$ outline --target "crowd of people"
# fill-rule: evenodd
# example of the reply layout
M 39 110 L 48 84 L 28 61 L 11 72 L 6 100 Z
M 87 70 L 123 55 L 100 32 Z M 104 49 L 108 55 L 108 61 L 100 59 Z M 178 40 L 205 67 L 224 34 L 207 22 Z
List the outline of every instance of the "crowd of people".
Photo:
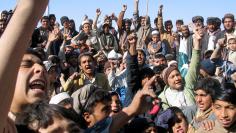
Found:
M 146 15 L 139 16 L 139 0 L 134 0 L 134 7 L 133 18 L 124 18 L 128 6 L 124 4 L 117 18 L 115 14 L 105 16 L 101 24 L 97 24 L 102 13 L 99 8 L 95 10 L 96 16 L 94 20 L 85 15 L 80 27 L 76 28 L 76 22 L 71 18 L 63 16 L 58 20 L 55 14 L 43 15 L 49 0 L 20 0 L 14 10 L 2 11 L 0 19 L 0 43 L 2 47 L 0 51 L 0 82 L 1 86 L 0 93 L 0 111 L 3 115 L 0 119 L 0 132 L 7 133 L 77 133 L 81 132 L 92 133 L 190 133 L 221 133 L 236 132 L 236 25 L 234 15 L 230 13 L 226 13 L 221 20 L 219 17 L 208 17 L 205 25 L 203 16 L 193 16 L 191 25 L 186 25 L 183 20 L 176 20 L 176 31 L 173 30 L 172 20 L 163 20 L 164 5 L 159 5 L 157 15 L 154 21 L 154 26 L 151 26 L 150 17 Z M 40 26 L 36 27 L 39 20 Z

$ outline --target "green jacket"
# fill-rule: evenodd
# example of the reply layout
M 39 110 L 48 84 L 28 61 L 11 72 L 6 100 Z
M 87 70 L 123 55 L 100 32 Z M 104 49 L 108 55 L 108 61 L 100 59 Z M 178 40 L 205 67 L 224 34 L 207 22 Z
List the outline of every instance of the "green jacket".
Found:
M 184 89 L 183 89 L 186 100 L 193 104 L 195 104 L 194 94 L 193 90 L 197 82 L 199 70 L 200 68 L 200 60 L 201 50 L 197 50 L 193 49 L 192 54 L 192 56 L 190 66 L 188 71 L 184 79 L 185 81 Z M 172 106 L 172 105 L 169 104 L 166 97 L 166 90 L 168 89 L 172 89 L 168 86 L 165 86 L 164 90 L 163 91 L 159 96 L 160 99 L 161 97 L 162 103 L 162 107 L 164 110 Z

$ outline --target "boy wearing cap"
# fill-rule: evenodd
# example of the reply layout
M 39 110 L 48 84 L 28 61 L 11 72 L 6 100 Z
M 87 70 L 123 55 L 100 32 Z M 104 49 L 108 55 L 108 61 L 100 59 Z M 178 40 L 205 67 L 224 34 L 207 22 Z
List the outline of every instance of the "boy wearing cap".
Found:
M 196 84 L 198 76 L 200 63 L 200 59 L 201 45 L 200 40 L 201 42 L 202 33 L 198 32 L 196 32 L 194 36 L 193 51 L 192 59 L 191 60 L 190 67 L 186 76 L 185 77 L 185 83 L 184 83 L 179 71 L 177 67 L 175 66 L 170 66 L 163 70 L 162 74 L 162 78 L 166 84 L 166 88 L 165 86 L 164 90 L 159 96 L 163 102 L 162 107 L 165 109 L 172 106 L 182 107 L 185 106 L 190 106 L 194 104 L 195 103 L 193 90 Z
M 152 40 L 148 45 L 148 51 L 150 55 L 153 55 L 157 53 L 163 53 L 161 54 L 166 55 L 168 51 L 167 50 L 166 44 L 160 40 L 160 34 L 157 30 L 153 30 L 155 31 L 152 31 Z

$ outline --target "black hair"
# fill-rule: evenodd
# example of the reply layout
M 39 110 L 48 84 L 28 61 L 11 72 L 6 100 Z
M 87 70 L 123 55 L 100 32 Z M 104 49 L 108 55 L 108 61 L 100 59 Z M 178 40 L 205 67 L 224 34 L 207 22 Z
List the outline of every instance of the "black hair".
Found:
M 188 124 L 188 122 L 186 117 L 180 108 L 176 107 L 170 107 L 169 109 L 174 113 L 174 117 L 173 117 L 168 121 L 169 129 L 170 133 L 173 133 L 172 128 L 175 124 L 176 123 L 180 123 L 181 121 L 178 116 L 179 114 L 183 119 L 184 117 L 184 121 L 185 119 L 187 126 Z
M 7 22 L 5 20 L 0 18 L 0 22 Z
M 32 48 L 27 49 L 30 51 L 34 53 L 34 55 L 38 56 L 42 61 L 45 61 L 46 59 L 46 54 L 44 50 L 42 50 L 44 49 L 40 47 L 37 47 L 32 49 L 34 51 L 29 50 Z M 35 52 L 36 52 L 36 53 L 35 54 Z
M 36 49 L 28 48 L 25 53 L 26 54 L 30 54 L 34 55 L 39 58 L 39 59 L 43 61 L 43 57 L 40 52 Z
M 217 20 L 215 20 L 217 25 L 217 29 L 220 29 L 221 23 L 221 19 L 217 17 L 215 19 Z
M 236 95 L 236 89 L 234 85 L 235 84 L 229 83 L 224 83 L 221 88 L 221 89 L 217 91 L 213 100 L 214 103 L 216 100 L 225 101 L 230 103 L 234 105 L 236 105 L 236 97 L 235 99 Z
M 131 19 L 126 18 L 126 19 L 123 20 L 124 25 L 126 23 L 128 23 L 130 26 L 132 23 Z
M 164 22 L 164 26 L 167 27 L 168 24 L 171 24 L 173 27 L 173 25 L 171 20 L 168 20 Z
M 179 23 L 182 25 L 184 24 L 184 23 L 182 19 L 178 19 L 180 20 L 176 20 L 176 24 Z
M 10 13 L 6 10 L 3 10 L 1 13 L 1 15 L 4 14 L 8 15 Z
M 47 128 L 51 123 L 53 119 L 53 117 L 64 118 L 76 122 L 74 123 L 78 123 L 79 122 L 78 115 L 73 109 L 67 109 L 61 106 L 52 104 L 49 104 L 43 101 L 39 101 L 39 102 L 34 103 L 26 106 L 23 111 L 23 112 L 18 115 L 20 116 L 17 116 L 16 123 L 18 123 L 21 125 L 28 125 L 28 126 L 36 122 L 37 122 L 36 128 L 35 126 L 34 129 L 39 129 L 40 127 L 45 128 Z
M 145 118 L 141 118 L 137 117 L 139 118 L 135 118 L 129 123 L 127 125 L 124 129 L 124 132 L 130 133 L 134 132 L 132 133 L 142 133 L 147 129 L 150 127 L 156 127 L 155 123 L 150 119 L 148 118 L 143 117 Z
M 153 74 L 155 74 L 151 68 L 147 67 L 146 67 L 140 70 L 140 79 L 142 80 L 147 77 L 151 77 L 155 75 Z
M 119 94 L 115 91 L 109 91 L 111 97 L 115 95 L 119 97 Z
M 161 72 L 168 66 L 166 64 L 162 64 L 158 66 L 154 66 L 153 71 L 155 74 L 161 74 Z
M 234 36 L 233 38 L 229 38 L 228 41 L 228 42 L 234 40 L 232 41 L 236 42 L 236 38 Z
M 52 55 L 48 57 L 48 61 L 52 62 L 54 64 L 59 64 L 60 62 L 60 58 L 59 57 L 55 55 Z
M 194 91 L 201 90 L 205 91 L 207 94 L 210 94 L 211 98 L 214 98 L 217 91 L 220 90 L 221 85 L 219 81 L 217 79 L 211 78 L 202 78 L 204 79 L 200 79 L 197 84 L 195 88 L 194 87 Z
M 52 18 L 56 18 L 55 14 L 49 14 L 49 20 Z
M 49 17 L 48 16 L 44 16 L 41 18 L 41 22 L 44 18 L 45 19 L 49 20 Z
M 211 56 L 213 52 L 213 50 L 207 50 L 204 54 L 204 59 L 210 59 Z
M 79 55 L 77 52 L 73 51 L 72 52 L 65 54 L 66 61 L 68 62 L 71 57 L 76 57 L 76 59 Z
M 166 58 L 163 54 L 159 53 L 158 53 L 154 55 L 154 59 L 158 59 L 163 58 L 166 60 Z
M 82 113 L 86 112 L 91 113 L 95 112 L 94 111 L 94 107 L 95 107 L 97 103 L 102 102 L 102 103 L 106 103 L 111 101 L 111 97 L 110 93 L 102 89 L 94 89 L 94 91 L 91 91 L 89 96 L 86 101 L 85 104 L 82 109 Z
M 95 60 L 91 53 L 89 52 L 83 52 L 85 53 L 81 53 L 78 58 L 78 62 L 80 66 L 81 62 L 81 58 L 85 56 L 87 56 L 91 57 L 92 61 L 96 61 Z
M 154 20 L 154 24 L 156 24 L 158 22 L 158 18 L 155 18 Z
M 234 21 L 234 15 L 230 13 L 227 13 L 227 15 L 226 13 L 222 19 L 222 23 L 224 23 L 224 20 L 227 18 L 231 19 L 234 23 L 235 19 Z

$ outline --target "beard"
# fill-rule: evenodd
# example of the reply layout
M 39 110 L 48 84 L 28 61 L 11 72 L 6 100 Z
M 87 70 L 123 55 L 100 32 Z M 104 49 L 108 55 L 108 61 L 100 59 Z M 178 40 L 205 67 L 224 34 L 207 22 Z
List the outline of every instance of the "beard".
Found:
M 232 33 L 234 30 L 234 28 L 226 29 L 225 27 L 225 31 L 228 33 Z

